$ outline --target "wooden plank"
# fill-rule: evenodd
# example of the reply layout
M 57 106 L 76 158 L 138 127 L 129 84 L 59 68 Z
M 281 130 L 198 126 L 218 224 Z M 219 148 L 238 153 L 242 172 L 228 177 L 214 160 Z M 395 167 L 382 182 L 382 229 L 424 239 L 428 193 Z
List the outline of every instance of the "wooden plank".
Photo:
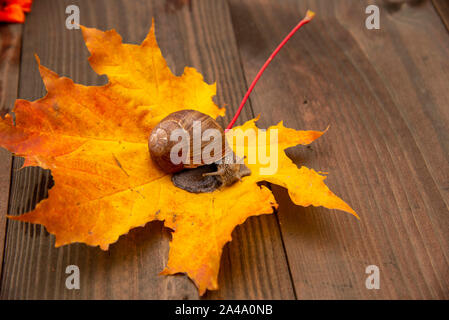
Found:
M 43 64 L 61 74 L 69 76 L 77 82 L 85 84 L 97 84 L 102 83 L 89 67 L 86 59 L 88 54 L 79 31 L 68 31 L 64 27 L 66 5 L 76 3 L 81 11 L 81 24 L 104 29 L 114 28 L 122 35 L 125 42 L 139 43 L 145 36 L 151 24 L 151 18 L 155 17 L 158 41 L 172 71 L 179 75 L 186 65 L 194 66 L 204 75 L 207 82 L 218 81 L 217 104 L 227 103 L 230 116 L 244 92 L 246 84 L 242 72 L 226 1 L 118 1 L 63 1 L 37 0 L 25 26 L 20 98 L 35 99 L 45 94 L 33 57 L 34 51 L 39 55 Z M 43 227 L 9 221 L 1 298 L 13 299 L 198 299 L 196 288 L 185 276 L 165 277 L 157 275 L 167 262 L 169 232 L 159 223 L 151 223 L 124 236 L 107 252 L 77 244 L 55 249 L 53 236 L 49 236 Z M 207 298 L 267 298 L 288 299 L 294 296 L 278 227 L 275 216 L 250 219 L 233 233 L 233 242 L 224 249 L 219 282 L 221 288 L 218 293 L 207 294 Z M 49 172 L 33 167 L 13 173 L 10 214 L 19 214 L 29 211 L 43 198 L 47 196 L 47 189 L 51 185 Z M 81 290 L 65 290 L 65 267 L 71 263 L 79 266 L 81 273 Z M 242 121 L 254 115 L 249 107 L 243 116 Z M 20 168 L 18 159 L 14 164 L 14 168 Z
M 440 16 L 448 31 L 449 31 L 449 2 L 446 0 L 432 0 L 432 2 L 435 8 Z
M 22 25 L 1 24 L 0 27 L 0 117 L 2 117 L 12 109 L 13 103 L 17 96 L 19 73 L 19 68 L 21 45 Z M 4 245 L 6 230 L 6 218 L 8 206 L 9 193 L 11 178 L 12 154 L 0 147 L 0 257 L 3 257 Z M 0 265 L 0 275 L 2 271 L 2 265 Z
M 251 80 L 265 60 L 280 41 L 303 16 L 308 8 L 317 12 L 317 18 L 297 34 L 273 62 L 253 92 L 252 105 L 255 112 L 262 113 L 261 126 L 265 127 L 284 119 L 287 126 L 299 129 L 323 129 L 330 125 L 330 130 L 310 147 L 295 147 L 287 152 L 296 164 L 330 172 L 327 183 L 333 191 L 351 204 L 361 217 L 360 222 L 348 215 L 319 208 L 303 208 L 292 205 L 284 189 L 275 188 L 280 204 L 278 216 L 297 295 L 301 299 L 441 299 L 449 297 L 449 239 L 446 234 L 449 229 L 448 203 L 449 199 L 449 138 L 449 93 L 447 89 L 449 64 L 449 35 L 429 2 L 407 2 L 393 8 L 386 4 L 381 4 L 381 30 L 365 29 L 365 8 L 372 1 L 308 1 L 230 0 L 231 13 L 246 79 Z M 380 268 L 381 290 L 367 290 L 365 268 L 375 264 Z

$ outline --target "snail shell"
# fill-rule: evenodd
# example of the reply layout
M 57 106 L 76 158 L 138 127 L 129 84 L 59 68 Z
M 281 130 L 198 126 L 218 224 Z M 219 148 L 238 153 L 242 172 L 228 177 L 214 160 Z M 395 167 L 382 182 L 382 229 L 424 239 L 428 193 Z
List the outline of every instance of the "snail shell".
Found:
M 211 117 L 198 111 L 192 110 L 182 110 L 170 114 L 154 127 L 150 135 L 148 143 L 151 156 L 153 160 L 164 172 L 171 173 L 178 172 L 186 168 L 194 168 L 219 161 L 223 158 L 229 150 L 227 146 L 224 132 L 221 126 Z M 189 150 L 189 152 L 183 160 L 178 164 L 173 163 L 170 156 L 172 148 L 180 142 L 176 140 L 171 139 L 172 132 L 179 129 L 188 134 L 189 139 L 184 141 L 190 146 L 184 146 L 183 150 Z M 194 134 L 193 130 L 195 121 L 201 122 L 201 134 L 208 129 L 216 129 L 220 134 L 220 139 L 216 139 L 212 138 L 207 141 L 203 141 L 199 136 L 201 147 L 194 148 Z M 205 163 L 202 156 L 204 148 L 208 146 L 212 149 L 208 150 L 221 150 L 221 154 L 211 154 Z M 200 159 L 200 163 L 194 163 L 196 159 Z M 221 146 L 215 145 L 220 144 Z

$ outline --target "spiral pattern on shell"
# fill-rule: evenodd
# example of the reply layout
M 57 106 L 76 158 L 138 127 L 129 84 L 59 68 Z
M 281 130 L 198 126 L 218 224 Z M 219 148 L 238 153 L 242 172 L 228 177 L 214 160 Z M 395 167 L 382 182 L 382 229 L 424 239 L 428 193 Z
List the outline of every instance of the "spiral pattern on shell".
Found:
M 222 159 L 227 151 L 224 130 L 214 119 L 207 115 L 195 110 L 182 110 L 170 114 L 159 122 L 153 129 L 148 140 L 149 151 L 153 160 L 164 172 L 171 173 L 179 172 L 185 168 L 195 168 L 199 166 L 212 163 Z M 185 160 L 178 164 L 173 163 L 171 159 L 171 151 L 173 147 L 182 141 L 173 139 L 172 134 L 176 129 L 186 133 L 189 138 L 186 142 L 190 145 L 183 146 L 189 151 Z M 217 142 L 215 139 L 195 141 L 195 143 L 201 143 L 200 148 L 194 147 L 193 130 L 195 121 L 199 121 L 201 125 L 201 137 L 204 132 L 209 129 L 213 129 L 218 130 L 220 138 Z M 203 159 L 202 154 L 205 147 L 209 147 L 209 150 L 221 150 L 221 154 L 212 154 L 206 163 Z M 200 163 L 196 163 L 196 159 L 200 159 Z M 216 145 L 221 143 L 221 146 Z

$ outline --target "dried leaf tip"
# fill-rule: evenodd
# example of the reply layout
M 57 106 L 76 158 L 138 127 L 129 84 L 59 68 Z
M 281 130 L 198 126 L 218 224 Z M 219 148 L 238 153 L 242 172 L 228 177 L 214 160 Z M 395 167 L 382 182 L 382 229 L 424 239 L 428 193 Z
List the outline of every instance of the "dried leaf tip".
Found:
M 306 19 L 312 20 L 315 16 L 315 12 L 314 12 L 310 10 L 308 10 L 306 14 Z

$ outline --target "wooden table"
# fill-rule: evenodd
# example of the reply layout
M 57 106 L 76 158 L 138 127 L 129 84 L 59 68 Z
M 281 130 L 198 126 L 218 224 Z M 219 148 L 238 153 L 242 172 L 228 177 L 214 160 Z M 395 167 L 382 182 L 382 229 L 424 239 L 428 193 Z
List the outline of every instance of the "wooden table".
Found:
M 220 290 L 206 293 L 205 299 L 449 299 L 449 55 L 449 5 L 447 0 L 423 1 L 282 0 L 95 0 L 36 0 L 24 25 L 0 25 L 0 112 L 10 111 L 16 98 L 37 99 L 45 94 L 33 54 L 37 52 L 43 64 L 79 83 L 91 85 L 104 84 L 107 80 L 94 74 L 87 62 L 88 53 L 79 30 L 65 29 L 65 8 L 72 3 L 80 7 L 82 25 L 106 29 L 115 28 L 127 43 L 141 43 L 155 17 L 158 41 L 172 71 L 180 75 L 185 65 L 197 68 L 209 83 L 216 81 L 218 85 L 217 103 L 228 107 L 228 116 L 221 123 L 228 122 L 253 77 L 274 48 L 309 8 L 317 12 L 317 18 L 294 37 L 273 62 L 257 86 L 240 119 L 240 123 L 262 113 L 262 128 L 284 119 L 286 126 L 298 129 L 323 129 L 330 125 L 329 131 L 309 148 L 297 147 L 288 150 L 288 154 L 297 164 L 330 172 L 327 182 L 331 189 L 349 203 L 361 216 L 360 222 L 347 214 L 314 207 L 304 208 L 293 205 L 282 188 L 272 186 L 280 205 L 277 214 L 251 218 L 232 233 L 233 241 L 224 248 L 219 278 Z M 160 223 L 150 223 L 123 236 L 106 252 L 79 243 L 54 249 L 54 238 L 40 226 L 5 220 L 6 214 L 17 215 L 32 210 L 52 185 L 50 172 L 37 168 L 19 169 L 23 161 L 0 149 L 0 209 L 1 299 L 198 299 L 197 289 L 184 275 L 170 277 L 158 276 L 167 261 L 169 234 Z M 81 274 L 81 290 L 68 290 L 65 286 L 65 267 L 72 264 L 79 266 Z M 373 2 L 380 7 L 380 30 L 365 29 L 365 8 Z M 368 290 L 365 284 L 369 264 L 380 268 L 380 290 Z

